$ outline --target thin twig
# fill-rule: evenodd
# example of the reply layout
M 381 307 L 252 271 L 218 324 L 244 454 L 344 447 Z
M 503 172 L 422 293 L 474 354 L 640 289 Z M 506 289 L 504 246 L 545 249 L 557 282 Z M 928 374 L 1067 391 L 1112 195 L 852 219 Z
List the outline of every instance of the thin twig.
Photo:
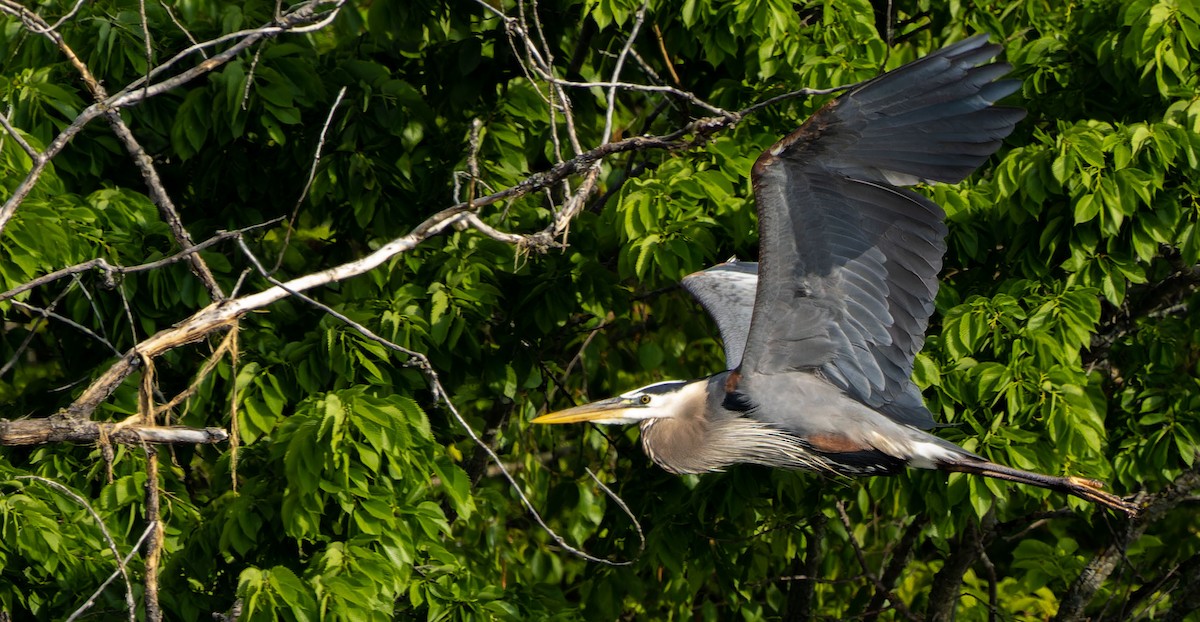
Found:
M 481 439 L 453 404 L 438 375 L 425 355 L 394 343 L 328 306 L 298 291 L 290 290 L 287 285 L 270 276 L 257 258 L 243 241 L 239 239 L 239 246 L 263 278 L 297 298 L 312 305 L 349 326 L 365 337 L 409 357 L 409 364 L 414 364 L 426 377 L 435 400 L 442 403 L 453 416 L 475 444 L 487 453 L 530 514 L 545 532 L 563 549 L 583 559 L 612 566 L 624 566 L 632 564 L 633 560 L 617 561 L 596 557 L 568 544 L 565 539 L 549 526 L 495 451 Z
M 85 2 L 87 0 L 76 0 L 76 2 L 68 12 L 62 16 L 52 24 L 46 25 L 44 30 L 31 29 L 36 34 L 45 34 L 45 32 L 56 30 L 62 25 L 74 17 Z
M 601 144 L 608 143 L 612 135 L 613 117 L 615 109 L 617 86 L 620 82 L 620 76 L 625 60 L 637 36 L 644 21 L 646 11 L 650 0 L 644 0 L 636 15 L 628 37 L 617 59 L 612 75 L 606 106 L 604 130 L 600 140 Z
M 271 270 L 271 274 L 277 272 L 282 264 L 294 230 L 294 226 L 301 207 L 308 194 L 316 175 L 318 165 L 321 159 L 328 130 L 333 121 L 335 113 L 346 93 L 347 87 L 343 86 L 339 91 L 329 110 L 325 121 L 321 128 L 309 171 L 306 181 L 297 200 L 287 224 L 283 243 L 275 264 Z
M 44 156 L 31 146 L 20 134 L 15 127 L 11 125 L 10 121 L 6 115 L 0 115 L 0 124 L 13 138 L 32 160 L 36 161 Z
M 151 200 L 158 208 L 161 218 L 166 222 L 173 234 L 176 242 L 181 248 L 188 248 L 195 245 L 180 216 L 178 210 L 162 182 L 153 161 L 145 151 L 119 113 L 114 110 L 105 115 L 114 133 L 125 147 L 140 172 L 147 186 Z M 205 286 L 213 300 L 222 300 L 226 297 L 207 264 L 200 254 L 195 253 L 188 256 L 192 271 Z
M 121 352 L 114 347 L 109 341 L 88 328 L 66 317 L 49 310 L 34 306 L 21 301 L 14 300 L 11 304 L 31 312 L 39 314 L 44 318 L 53 319 L 63 323 L 91 337 L 105 346 L 116 355 L 120 356 Z
M 148 525 L 125 557 L 118 560 L 118 570 L 113 572 L 82 605 L 67 618 L 65 622 L 73 622 L 94 605 L 96 600 L 112 582 L 119 576 L 124 577 L 126 586 L 130 590 L 126 602 L 130 602 L 132 598 L 131 585 L 126 574 L 126 568 L 131 560 L 138 552 L 145 541 L 153 532 L 153 525 Z M 137 619 L 134 606 L 129 606 L 131 622 Z
M 311 0 L 297 6 L 280 19 L 259 27 L 232 32 L 184 49 L 168 60 L 159 64 L 149 73 L 149 79 L 153 80 L 188 56 L 203 49 L 217 47 L 232 41 L 237 42 L 210 58 L 170 78 L 146 87 L 144 78 L 139 78 L 113 95 L 110 105 L 121 107 L 130 105 L 174 88 L 199 76 L 210 72 L 263 39 L 286 33 L 303 33 L 322 28 L 333 22 L 346 0 Z M 331 11 L 323 13 L 318 11 L 329 6 Z
M 94 270 L 99 270 L 104 273 L 105 287 L 117 287 L 113 276 L 139 273 L 153 270 L 185 260 L 192 254 L 205 250 L 223 241 L 239 237 L 248 232 L 277 224 L 282 221 L 282 216 L 271 220 L 232 231 L 221 231 L 210 238 L 162 259 L 133 266 L 123 266 L 111 263 L 104 258 L 97 258 L 49 273 L 24 283 L 0 294 L 0 303 L 18 295 L 62 278 Z
M 149 72 L 153 67 L 153 52 L 151 35 L 146 10 L 146 0 L 138 0 L 138 7 L 144 47 L 147 76 Z M 144 84 L 149 85 L 148 76 Z
M 240 106 L 241 110 L 246 111 L 249 109 L 249 103 L 253 85 L 254 85 L 258 65 L 261 59 L 262 54 L 265 48 L 265 43 L 257 48 L 245 75 L 244 80 L 243 92 Z
M 229 41 L 236 42 L 211 58 L 158 83 L 148 84 L 146 78 L 139 78 L 113 95 L 91 105 L 78 114 L 74 120 L 55 137 L 38 158 L 34 158 L 32 167 L 12 191 L 0 209 L 0 234 L 33 188 L 48 164 L 84 127 L 99 116 L 111 113 L 122 107 L 135 105 L 147 99 L 169 91 L 219 67 L 262 39 L 287 32 L 306 32 L 326 26 L 335 18 L 345 1 L 312 0 L 296 7 L 279 21 L 262 27 L 231 33 L 189 48 L 151 70 L 147 76 L 151 80 L 198 49 L 220 45 Z M 59 48 L 93 90 L 99 85 L 86 66 L 65 43 L 60 34 L 55 31 L 39 16 L 20 4 L 6 0 L 0 2 L 0 12 L 16 17 L 32 32 L 46 37 Z M 332 7 L 331 11 L 320 13 L 320 9 Z
M 89 502 L 66 486 L 56 481 L 37 475 L 19 475 L 13 479 L 35 481 L 51 487 L 70 498 L 85 509 L 97 524 L 118 565 L 117 573 L 122 577 L 126 587 L 126 601 L 130 622 L 134 622 L 136 618 L 136 605 L 130 581 L 126 570 L 127 558 L 123 561 L 115 541 L 98 512 L 91 506 Z M 76 615 L 91 606 L 99 592 L 98 590 L 69 620 L 75 619 Z M 102 591 L 111 581 L 112 577 L 101 586 Z M 136 545 L 132 551 L 137 550 Z
M 53 317 L 87 331 L 89 330 L 69 320 L 52 312 L 57 306 L 73 288 L 73 284 L 65 288 L 51 301 L 49 306 L 44 309 L 16 301 L 12 303 L 40 315 L 43 321 Z M 38 321 L 36 318 L 28 329 L 26 337 L 13 353 L 10 359 L 0 369 L 0 377 L 9 371 L 29 346 L 33 339 L 37 334 Z
M 608 82 L 574 82 L 554 78 L 553 83 L 563 86 L 575 88 L 605 88 L 610 89 L 610 93 L 618 89 L 638 92 L 667 93 L 680 97 L 693 104 L 719 116 L 733 116 L 733 113 L 704 101 L 692 93 L 675 87 L 663 85 L 651 85 L 612 81 Z
M 666 67 L 676 85 L 681 84 L 681 80 L 675 70 L 669 54 L 667 50 L 662 32 L 656 22 L 653 27 L 659 50 L 663 58 Z
M 199 47 L 199 43 L 188 29 L 181 23 L 165 0 L 159 0 L 159 3 L 175 26 L 180 30 L 193 46 Z M 204 59 L 208 59 L 208 53 L 202 48 L 197 49 Z
M 902 616 L 906 619 L 915 622 L 916 618 L 907 607 L 904 602 L 897 598 L 890 588 L 881 581 L 870 568 L 864 552 L 854 533 L 852 524 L 846 511 L 844 502 L 840 498 L 835 505 L 840 520 L 846 530 L 851 545 L 867 579 L 874 585 L 877 590 L 886 594 L 888 603 Z
M 590 468 L 585 468 L 586 472 L 603 492 L 614 502 L 615 502 L 631 521 L 635 529 L 639 539 L 639 549 L 637 554 L 634 559 L 639 558 L 644 553 L 646 545 L 646 539 L 641 524 L 623 499 L 602 482 Z

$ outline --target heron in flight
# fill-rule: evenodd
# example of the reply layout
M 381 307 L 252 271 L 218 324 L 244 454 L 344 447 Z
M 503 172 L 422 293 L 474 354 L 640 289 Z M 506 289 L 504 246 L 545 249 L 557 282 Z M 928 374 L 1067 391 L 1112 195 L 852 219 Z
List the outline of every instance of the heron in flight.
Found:
M 904 186 L 963 180 L 995 152 L 1025 111 L 993 105 L 1019 88 L 1016 80 L 998 80 L 1012 67 L 992 60 L 1001 49 L 979 34 L 858 85 L 830 102 L 758 158 L 751 171 L 760 231 L 759 263 L 730 262 L 687 276 L 682 283 L 716 321 L 725 347 L 726 370 L 700 380 L 659 382 L 605 400 L 541 416 L 534 423 L 640 424 L 642 446 L 652 460 L 672 474 L 712 472 L 740 462 L 857 476 L 893 474 L 907 467 L 971 473 L 1057 490 L 1133 515 L 1138 506 L 1103 491 L 1101 482 L 1079 477 L 1059 477 L 1004 467 L 925 431 L 936 425 L 911 377 L 914 355 L 921 349 L 938 285 L 947 232 L 941 207 Z

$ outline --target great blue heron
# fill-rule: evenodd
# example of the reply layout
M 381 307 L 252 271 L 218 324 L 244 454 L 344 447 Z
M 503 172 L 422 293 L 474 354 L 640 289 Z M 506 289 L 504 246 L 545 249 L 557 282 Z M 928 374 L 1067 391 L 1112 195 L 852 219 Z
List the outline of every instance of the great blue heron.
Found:
M 934 202 L 904 187 L 923 182 L 960 182 L 993 154 L 1025 112 L 993 104 L 1019 88 L 1016 80 L 997 80 L 1012 68 L 993 59 L 1001 49 L 980 34 L 858 85 L 835 99 L 759 157 L 751 172 L 759 222 L 759 264 L 731 262 L 685 277 L 683 284 L 716 320 L 725 348 L 727 370 L 700 380 L 659 382 L 609 399 L 537 417 L 534 423 L 640 423 L 642 447 L 655 463 L 673 473 L 709 473 L 739 462 L 829 472 L 852 476 L 893 474 L 906 467 L 973 473 L 1056 490 L 1132 514 L 1138 506 L 1101 490 L 1103 484 L 1086 478 L 1049 476 L 1001 466 L 925 431 L 936 425 L 910 376 L 932 309 L 945 248 L 944 212 Z

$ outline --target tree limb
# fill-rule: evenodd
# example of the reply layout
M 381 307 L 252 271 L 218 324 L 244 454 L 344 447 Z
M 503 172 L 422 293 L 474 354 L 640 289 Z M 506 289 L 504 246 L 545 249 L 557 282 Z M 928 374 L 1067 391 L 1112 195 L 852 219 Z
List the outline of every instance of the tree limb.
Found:
M 1124 532 L 1113 542 L 1101 550 L 1089 561 L 1061 599 L 1054 622 L 1074 622 L 1086 618 L 1085 609 L 1109 575 L 1115 570 L 1124 558 L 1126 548 L 1144 533 L 1148 527 L 1158 521 L 1168 512 L 1176 507 L 1200 486 L 1200 459 L 1196 459 L 1192 468 L 1184 472 L 1162 491 L 1152 496 L 1142 513 L 1130 519 Z
M 982 526 L 972 520 L 968 520 L 957 546 L 950 554 L 942 568 L 935 577 L 930 591 L 926 619 L 932 622 L 949 622 L 953 620 L 958 601 L 963 578 L 967 570 L 980 558 L 987 543 L 993 536 L 995 523 L 993 514 L 989 512 L 984 518 Z
M 142 445 L 146 443 L 163 444 L 214 444 L 227 440 L 228 434 L 221 428 L 195 428 L 179 426 L 148 426 L 101 423 L 58 414 L 43 418 L 12 420 L 0 419 L 0 446 L 26 446 L 60 442 L 93 443 L 104 439 L 111 442 L 129 445 Z

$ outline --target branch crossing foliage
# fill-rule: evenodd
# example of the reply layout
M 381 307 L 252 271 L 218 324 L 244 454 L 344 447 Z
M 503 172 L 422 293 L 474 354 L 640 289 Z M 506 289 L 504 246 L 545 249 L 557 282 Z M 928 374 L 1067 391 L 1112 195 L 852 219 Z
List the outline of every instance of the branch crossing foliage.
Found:
M 1163 0 L 986 3 L 822 2 L 656 0 L 307 2 L 0 0 L 0 405 L 0 437 L 60 421 L 87 428 L 70 443 L 3 448 L 0 454 L 0 609 L 12 619 L 127 618 L 196 620 L 755 619 L 1185 619 L 1200 603 L 1195 512 L 1200 432 L 1200 314 L 1192 313 L 1200 272 L 1200 10 L 1194 2 Z M 702 312 L 675 286 L 684 275 L 732 256 L 753 258 L 757 239 L 747 174 L 759 153 L 827 100 L 828 88 L 849 85 L 979 31 L 1003 43 L 1030 115 L 987 168 L 967 183 L 928 191 L 947 211 L 951 234 L 936 315 L 914 373 L 947 438 L 1004 465 L 1095 477 L 1150 506 L 1134 524 L 1051 492 L 956 474 L 917 473 L 852 482 L 742 467 L 717 476 L 677 478 L 654 469 L 636 448 L 634 430 L 533 430 L 526 422 L 547 407 L 716 370 L 721 353 Z M 144 444 L 173 429 L 198 435 L 155 450 Z M 594 564 L 567 551 L 631 562 L 628 566 Z

